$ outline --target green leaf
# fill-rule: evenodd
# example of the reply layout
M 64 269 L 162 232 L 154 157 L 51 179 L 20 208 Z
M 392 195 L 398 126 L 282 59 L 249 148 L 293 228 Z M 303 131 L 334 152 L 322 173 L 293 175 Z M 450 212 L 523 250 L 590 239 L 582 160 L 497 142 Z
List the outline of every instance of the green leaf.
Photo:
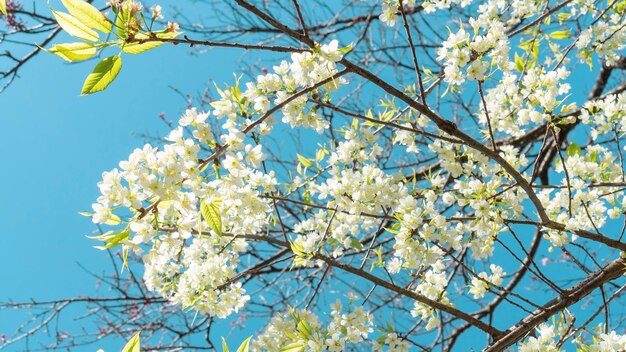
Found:
M 0 12 L 2 12 L 6 17 L 8 14 L 6 8 L 6 0 L 0 0 Z
M 65 13 L 56 11 L 52 11 L 52 12 L 60 27 L 72 36 L 81 39 L 93 42 L 98 41 L 99 37 L 98 33 L 93 30 L 84 24 L 72 15 Z
M 174 202 L 173 200 L 163 200 L 165 201 L 160 201 L 158 205 L 157 206 L 158 210 L 162 211 L 166 211 L 171 208 Z
M 106 225 L 115 226 L 120 224 L 121 222 L 121 221 L 120 217 L 114 214 L 112 214 L 109 219 L 105 222 Z
M 157 41 L 148 41 L 144 43 L 138 43 L 137 41 L 143 40 L 147 40 L 151 38 L 150 34 L 142 33 L 137 33 L 134 38 L 132 42 L 122 44 L 122 51 L 126 53 L 133 54 L 139 54 L 144 52 L 155 48 L 165 44 L 165 42 Z M 164 32 L 153 33 L 157 38 L 164 39 L 172 39 L 181 34 L 181 32 L 176 32 L 162 31 Z
M 549 25 L 551 22 L 551 16 L 547 16 L 544 20 L 544 24 Z
M 130 239 L 130 229 L 131 228 L 127 227 L 118 233 L 116 233 L 112 230 L 96 236 L 87 236 L 88 238 L 105 242 L 105 246 L 95 246 L 95 248 L 103 250 L 116 247 L 121 244 L 125 241 Z
M 84 83 L 81 93 L 81 95 L 91 94 L 105 89 L 117 76 L 122 66 L 122 59 L 118 56 L 113 56 L 104 59 L 98 63 L 92 72 L 88 76 Z
M 555 31 L 551 33 L 550 32 L 550 37 L 557 40 L 561 39 L 565 39 L 570 37 L 570 33 L 569 30 L 565 30 L 563 31 Z
M 115 26 L 117 30 L 118 35 L 123 38 L 126 38 L 127 35 L 126 24 L 129 21 L 127 20 L 125 11 L 119 11 L 117 15 L 115 22 Z
M 311 338 L 313 332 L 311 328 L 306 321 L 302 320 L 297 323 L 297 331 L 300 336 L 304 339 L 307 340 Z
M 97 30 L 107 34 L 112 32 L 112 23 L 108 20 L 104 14 L 99 11 L 96 7 L 82 0 L 61 0 L 62 2 L 69 12 L 73 16 L 89 28 Z
M 222 344 L 223 352 L 229 352 L 229 349 L 225 340 L 223 336 L 222 339 Z
M 305 346 L 307 346 L 307 343 L 305 342 L 296 342 L 291 344 L 290 344 L 283 347 L 278 351 L 281 352 L 299 352 L 303 351 Z
M 247 352 L 249 351 L 249 347 L 250 341 L 252 337 L 253 336 L 250 336 L 241 344 L 237 350 L 237 352 Z
M 212 229 L 219 235 L 223 235 L 222 226 L 222 222 L 221 215 L 219 211 L 219 208 L 221 204 L 221 200 L 215 200 L 208 205 L 203 199 L 201 202 L 201 213 L 203 218 L 207 222 L 211 229 Z
M 571 142 L 570 143 L 566 151 L 566 156 L 569 157 L 573 156 L 574 155 L 580 155 L 582 152 L 582 150 L 580 146 L 575 143 Z
M 140 334 L 138 331 L 127 343 L 122 350 L 122 352 L 140 352 Z
M 525 71 L 524 70 L 524 59 L 516 53 L 514 55 L 515 65 L 516 69 L 521 72 Z
M 312 162 L 308 159 L 297 153 L 297 157 L 301 164 L 305 166 L 306 167 L 310 167 L 312 166 Z
M 560 23 L 562 23 L 562 21 L 564 21 L 568 19 L 572 16 L 571 13 L 559 13 L 556 15 Z
M 97 48 L 93 44 L 85 42 L 79 42 L 75 43 L 70 43 L 58 44 L 49 49 L 44 49 L 47 51 L 56 55 L 69 62 L 86 60 L 90 58 L 96 54 Z
M 364 248 L 362 244 L 359 240 L 355 238 L 352 238 L 350 239 L 352 248 L 354 248 L 358 250 L 363 250 Z

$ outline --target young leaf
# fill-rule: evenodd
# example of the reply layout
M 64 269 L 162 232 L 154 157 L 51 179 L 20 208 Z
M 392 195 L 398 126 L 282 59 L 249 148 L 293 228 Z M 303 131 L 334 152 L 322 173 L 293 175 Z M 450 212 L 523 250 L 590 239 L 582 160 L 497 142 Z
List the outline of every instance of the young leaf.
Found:
M 516 53 L 514 55 L 514 60 L 516 69 L 521 72 L 525 71 L 524 70 L 524 59 Z
M 115 25 L 117 32 L 118 35 L 122 38 L 126 38 L 127 36 L 126 23 L 128 22 L 128 18 L 127 17 L 128 13 L 125 11 L 119 11 L 117 14 L 115 21 Z
M 98 249 L 103 250 L 116 247 L 122 244 L 126 241 L 130 239 L 130 229 L 131 228 L 127 227 L 118 233 L 116 233 L 112 230 L 100 235 L 94 236 L 87 236 L 88 238 L 100 241 L 105 242 L 105 245 L 101 246 L 94 246 Z
M 106 225 L 115 226 L 120 224 L 121 222 L 121 221 L 120 217 L 114 214 L 112 214 L 109 219 L 105 222 Z
M 570 13 L 559 13 L 556 15 L 559 21 L 559 23 L 561 23 L 566 20 L 570 18 L 573 15 Z
M 312 162 L 310 160 L 303 156 L 297 153 L 297 157 L 301 164 L 305 166 L 306 167 L 310 167 L 312 166 Z
M 569 157 L 582 154 L 582 150 L 580 146 L 578 144 L 571 142 L 570 143 L 567 149 L 566 150 L 566 156 Z
M 237 350 L 237 352 L 247 352 L 249 351 L 249 347 L 250 341 L 252 337 L 251 335 L 250 337 L 245 340 L 239 347 Z
M 127 343 L 122 350 L 122 352 L 140 352 L 140 334 L 138 331 Z
M 154 40 L 139 44 L 138 41 L 142 40 L 146 40 L 151 38 L 149 34 L 143 33 L 137 33 L 134 38 L 132 42 L 123 44 L 122 49 L 123 52 L 131 54 L 139 54 L 146 51 L 150 50 L 165 44 L 165 42 L 158 41 Z M 174 32 L 164 31 L 162 32 L 154 33 L 156 36 L 156 38 L 165 39 L 172 39 L 181 34 L 180 32 Z
M 565 39 L 569 37 L 570 35 L 569 31 L 567 30 L 563 30 L 565 31 L 555 31 L 550 34 L 550 36 L 551 38 L 559 40 L 560 39 Z
M 108 20 L 104 14 L 99 11 L 96 7 L 82 0 L 61 0 L 71 15 L 90 28 L 100 31 L 107 34 L 112 32 L 112 23 Z
M 221 200 L 215 200 L 208 205 L 203 199 L 201 202 L 201 214 L 204 219 L 208 224 L 218 235 L 222 235 L 222 222 L 221 215 L 219 212 L 219 207 L 221 204 Z
M 285 346 L 280 349 L 280 352 L 299 352 L 304 351 L 304 347 L 308 345 L 307 344 L 306 342 L 296 342 Z
M 6 4 L 6 0 L 0 0 L 0 12 L 2 12 L 6 17 L 7 15 Z
M 350 239 L 352 248 L 359 250 L 363 250 L 364 248 L 364 247 L 361 242 L 357 239 L 356 238 L 352 238 Z
M 84 24 L 72 15 L 65 13 L 56 11 L 52 11 L 52 12 L 60 27 L 72 36 L 81 39 L 93 42 L 98 41 L 99 37 L 98 33 L 93 30 Z
M 98 63 L 92 72 L 88 76 L 84 83 L 81 93 L 81 95 L 91 94 L 105 89 L 117 76 L 122 66 L 122 59 L 118 56 L 114 56 L 103 59 L 100 63 Z
M 90 58 L 96 54 L 97 49 L 93 44 L 85 42 L 79 42 L 75 43 L 70 43 L 58 44 L 49 49 L 44 49 L 47 51 L 56 55 L 69 62 L 85 60 Z
M 229 352 L 229 349 L 225 340 L 223 336 L 222 338 L 222 345 L 223 351 L 221 352 Z

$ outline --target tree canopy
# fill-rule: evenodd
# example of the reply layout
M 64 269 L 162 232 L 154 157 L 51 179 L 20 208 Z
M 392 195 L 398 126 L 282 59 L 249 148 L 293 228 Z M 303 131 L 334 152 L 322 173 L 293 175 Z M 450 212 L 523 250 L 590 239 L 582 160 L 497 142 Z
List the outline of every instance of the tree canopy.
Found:
M 47 36 L 21 59 L 7 51 L 13 65 L 2 73 L 7 88 L 24 64 L 44 50 L 65 60 L 93 66 L 79 92 L 84 95 L 124 88 L 111 83 L 124 72 L 123 59 L 168 45 L 246 50 L 245 64 L 228 85 L 218 83 L 193 106 L 188 106 L 166 137 L 138 147 L 114 169 L 103 172 L 99 196 L 85 214 L 102 231 L 93 237 L 96 247 L 114 254 L 118 271 L 129 271 L 130 276 L 107 281 L 115 293 L 111 296 L 2 305 L 3 309 L 47 307 L 57 311 L 78 301 L 96 313 L 116 316 L 96 331 L 78 331 L 55 341 L 54 348 L 89 344 L 121 330 L 137 349 L 141 332 L 145 350 L 225 349 L 242 341 L 224 341 L 210 331 L 229 321 L 254 321 L 239 351 L 465 351 L 471 349 L 489 351 L 626 351 L 622 294 L 625 287 L 626 180 L 623 156 L 626 121 L 626 1 L 378 0 L 207 1 L 217 15 L 214 23 L 192 23 L 182 11 L 164 12 L 165 2 L 148 6 L 132 0 L 95 1 L 63 0 L 48 10 L 25 10 L 18 2 L 0 0 L 6 23 L 5 40 L 17 34 Z M 32 327 L 0 342 L 10 347 L 51 327 L 46 319 L 29 322 Z M 55 40 L 61 31 L 76 39 L 66 44 Z

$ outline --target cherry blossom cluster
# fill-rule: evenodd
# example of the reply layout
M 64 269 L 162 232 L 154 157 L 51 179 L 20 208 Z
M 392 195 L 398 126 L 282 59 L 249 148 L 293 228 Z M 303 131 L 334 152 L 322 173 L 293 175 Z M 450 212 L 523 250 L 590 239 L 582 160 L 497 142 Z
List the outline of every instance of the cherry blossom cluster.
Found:
M 605 147 L 601 145 L 589 145 L 584 152 L 570 147 L 570 155 L 566 157 L 565 163 L 561 162 L 557 163 L 556 171 L 564 174 L 567 169 L 568 175 L 562 179 L 560 188 L 544 190 L 538 194 L 548 213 L 554 220 L 567 225 L 569 231 L 581 230 L 593 231 L 604 226 L 609 216 L 614 219 L 620 216 L 624 208 L 625 199 L 623 193 L 619 187 L 589 187 L 590 184 L 601 184 L 609 182 L 621 182 L 623 178 L 622 169 L 616 162 L 617 157 Z M 571 241 L 566 232 L 562 231 L 548 230 L 546 236 L 556 246 L 561 246 Z
M 570 73 L 566 68 L 561 67 L 556 70 L 549 70 L 539 67 L 535 67 L 527 70 L 522 77 L 513 72 L 504 73 L 495 87 L 488 89 L 486 96 L 486 109 L 489 113 L 490 122 L 494 132 L 501 132 L 507 135 L 519 137 L 526 133 L 529 127 L 547 122 L 562 124 L 571 123 L 574 119 L 568 118 L 553 121 L 553 114 L 559 112 L 566 113 L 576 109 L 576 103 L 565 104 L 563 102 L 572 87 L 564 81 L 569 77 Z M 485 112 L 485 107 L 481 107 L 480 122 L 487 127 L 487 116 Z
M 477 20 L 471 19 L 470 24 L 473 29 L 474 34 L 470 39 L 470 34 L 462 27 L 455 33 L 451 33 L 438 51 L 438 60 L 444 62 L 444 80 L 451 85 L 461 85 L 465 79 L 483 81 L 488 76 L 492 74 L 491 70 L 496 67 L 507 73 L 510 67 L 509 58 L 510 45 L 506 32 L 504 23 L 496 19 L 487 20 L 480 16 Z
M 362 345 L 373 331 L 373 319 L 370 313 L 366 312 L 363 307 L 351 308 L 352 302 L 356 297 L 352 295 L 350 303 L 347 307 L 339 300 L 332 304 L 330 313 L 331 319 L 323 325 L 318 316 L 309 311 L 301 309 L 293 309 L 289 312 L 274 316 L 263 332 L 253 340 L 252 351 L 274 351 L 289 347 L 314 352 L 320 352 L 324 351 L 335 352 L 345 351 L 348 346 L 357 346 Z M 390 347 L 389 351 L 406 351 L 408 347 L 406 342 L 398 341 L 397 334 L 382 343 L 376 342 L 378 350 L 384 346 Z
M 296 49 L 290 58 L 249 82 L 216 89 L 220 97 L 211 103 L 212 111 L 187 110 L 159 148 L 149 145 L 134 151 L 119 167 L 103 174 L 98 201 L 93 206 L 93 222 L 123 228 L 98 236 L 108 248 L 121 244 L 125 250 L 143 256 L 146 287 L 175 303 L 222 319 L 243 308 L 250 297 L 240 282 L 242 255 L 250 249 L 250 238 L 259 238 L 281 226 L 282 238 L 272 243 L 294 253 L 292 270 L 325 268 L 329 261 L 362 255 L 360 270 L 383 273 L 391 280 L 413 279 L 406 289 L 419 296 L 406 311 L 429 331 L 442 326 L 441 311 L 423 302 L 429 300 L 454 309 L 453 290 L 464 293 L 478 305 L 501 292 L 508 279 L 506 263 L 493 262 L 499 238 L 513 232 L 511 223 L 537 227 L 554 249 L 576 240 L 579 231 L 597 232 L 611 220 L 621 217 L 626 206 L 623 188 L 609 185 L 624 183 L 621 154 L 599 142 L 582 147 L 572 142 L 557 146 L 552 185 L 536 184 L 535 163 L 544 146 L 525 148 L 514 142 L 539 128 L 546 138 L 581 122 L 591 129 L 591 141 L 606 142 L 625 131 L 626 94 L 610 95 L 585 103 L 581 109 L 568 100 L 570 72 L 558 41 L 567 37 L 563 34 L 534 33 L 514 44 L 510 36 L 521 22 L 545 12 L 545 1 L 493 0 L 477 5 L 478 15 L 451 32 L 436 52 L 442 67 L 440 74 L 453 95 L 472 84 L 478 91 L 479 104 L 468 109 L 478 127 L 471 132 L 480 137 L 472 143 L 436 127 L 423 110 L 397 107 L 386 97 L 380 107 L 330 130 L 330 122 L 319 113 L 330 94 L 349 82 L 338 76 L 338 63 L 349 48 L 340 48 L 337 39 L 308 51 Z M 408 342 L 390 328 L 374 335 L 373 315 L 351 297 L 347 306 L 340 301 L 330 307 L 329 319 L 306 309 L 296 309 L 274 316 L 261 335 L 254 339 L 253 351 L 274 351 L 283 347 L 309 351 L 340 351 L 367 346 L 377 351 L 408 351 Z M 285 183 L 265 166 L 269 155 L 263 142 L 277 122 L 276 117 L 291 128 L 306 128 L 333 135 L 333 143 L 315 149 L 315 163 L 298 153 L 296 170 Z M 575 41 L 581 52 L 592 49 L 612 63 L 624 43 L 619 25 L 621 10 L 610 9 Z M 567 318 L 565 323 L 539 325 L 536 335 L 518 346 L 520 351 L 557 351 L 572 323 Z M 414 0 L 383 0 L 380 19 L 390 27 L 400 20 L 400 10 L 420 5 Z M 591 352 L 623 347 L 626 338 L 613 333 L 599 333 L 587 347 Z M 587 1 L 573 1 L 558 19 L 597 13 Z M 422 1 L 426 13 L 456 6 L 473 6 L 469 0 Z M 301 205 L 285 226 L 275 203 L 276 199 Z M 384 167 L 383 158 L 401 155 L 409 166 Z M 412 170 L 415 161 L 435 160 L 429 170 Z M 551 55 L 536 54 L 542 44 Z M 450 275 L 452 264 L 464 275 Z M 531 218 L 543 210 L 542 219 Z M 220 128 L 213 127 L 212 120 L 219 121 Z
M 489 275 L 485 272 L 481 272 L 476 276 L 472 278 L 469 293 L 473 295 L 475 299 L 484 297 L 485 294 L 490 284 L 495 285 L 501 285 L 503 281 L 503 276 L 506 274 L 501 267 L 491 263 L 490 267 L 491 275 Z
M 382 0 L 382 12 L 379 18 L 386 25 L 392 27 L 396 24 L 398 17 L 399 7 L 401 4 L 406 7 L 411 7 L 416 5 L 416 0 L 398 0 Z M 454 4 L 460 5 L 462 7 L 469 6 L 472 2 L 472 0 L 425 0 L 420 4 L 426 13 L 431 13 L 440 9 L 447 9 Z
M 185 307 L 222 318 L 240 309 L 250 297 L 236 280 L 240 254 L 249 246 L 243 235 L 261 233 L 268 227 L 273 207 L 266 197 L 275 191 L 277 182 L 274 171 L 264 172 L 263 164 L 266 157 L 258 137 L 271 131 L 272 120 L 267 112 L 273 105 L 282 112 L 284 122 L 296 126 L 310 127 L 321 132 L 328 124 L 312 109 L 307 108 L 307 95 L 288 101 L 299 90 L 313 88 L 311 94 L 325 96 L 346 82 L 339 77 L 331 79 L 337 72 L 335 62 L 341 59 L 342 53 L 336 40 L 318 47 L 314 52 L 293 53 L 290 62 L 284 61 L 274 68 L 274 72 L 258 76 L 254 82 L 248 82 L 243 92 L 235 85 L 219 91 L 220 99 L 212 103 L 214 110 L 210 113 L 202 113 L 193 108 L 186 111 L 160 148 L 147 145 L 132 152 L 127 160 L 120 162 L 119 167 L 103 174 L 103 180 L 98 183 L 101 195 L 93 206 L 93 223 L 124 226 L 121 231 L 110 231 L 96 238 L 105 242 L 105 248 L 122 245 L 125 253 L 131 250 L 138 255 L 143 253 L 144 279 L 148 288 Z M 207 119 L 211 116 L 224 121 L 221 135 L 210 127 Z
M 570 350 L 564 346 L 565 337 L 577 336 L 571 340 L 570 344 L 574 345 L 577 351 L 601 352 L 618 351 L 626 350 L 626 335 L 617 334 L 615 331 L 606 332 L 602 324 L 592 329 L 577 333 L 571 329 L 572 321 L 568 315 L 564 315 L 558 319 L 554 319 L 552 323 L 544 323 L 539 325 L 536 330 L 536 336 L 529 337 L 519 344 L 518 348 L 518 352 L 526 352 L 543 351 L 558 352 Z
M 593 3 L 580 1 L 582 6 L 576 7 L 572 7 L 572 15 L 583 15 L 588 13 L 596 17 L 591 26 L 581 32 L 575 42 L 576 46 L 579 50 L 577 56 L 583 61 L 590 63 L 592 54 L 596 54 L 601 58 L 605 60 L 607 65 L 612 65 L 624 55 L 621 51 L 626 47 L 626 29 L 623 24 L 626 13 L 626 8 L 618 2 L 612 2 L 605 13 L 600 12 Z
M 626 111 L 626 93 L 611 94 L 602 99 L 598 99 L 587 102 L 583 106 L 580 117 L 581 121 L 585 124 L 590 125 L 591 129 L 591 136 L 595 142 L 601 137 L 608 138 L 613 138 L 612 133 L 622 133 L 626 132 L 626 115 L 622 112 Z

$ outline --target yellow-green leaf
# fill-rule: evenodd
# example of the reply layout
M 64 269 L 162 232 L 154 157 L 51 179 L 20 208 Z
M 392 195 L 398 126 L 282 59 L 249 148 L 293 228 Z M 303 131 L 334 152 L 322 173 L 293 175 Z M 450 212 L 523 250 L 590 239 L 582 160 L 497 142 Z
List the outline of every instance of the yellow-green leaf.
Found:
M 559 40 L 560 39 L 564 39 L 569 38 L 570 34 L 571 33 L 567 30 L 563 30 L 565 31 L 555 31 L 549 34 L 551 38 Z
M 49 49 L 46 49 L 47 51 L 56 55 L 69 62 L 85 60 L 90 58 L 96 54 L 97 48 L 93 44 L 85 42 L 79 42 L 75 43 L 70 43 L 58 44 Z
M 306 167 L 310 167 L 312 166 L 312 162 L 308 159 L 297 153 L 297 157 L 301 164 L 305 166 Z
M 350 239 L 352 248 L 359 250 L 363 250 L 364 248 L 364 247 L 361 242 L 357 239 L 356 238 L 352 238 Z
M 56 11 L 52 11 L 52 12 L 60 27 L 72 36 L 81 39 L 94 42 L 99 39 L 99 34 L 84 24 L 72 15 L 65 13 Z
M 164 201 L 160 201 L 158 205 L 157 206 L 159 211 L 166 211 L 171 208 L 172 204 L 173 206 L 174 201 L 170 200 L 166 200 Z
M 227 344 L 223 336 L 222 339 L 222 347 L 223 351 L 221 352 L 229 352 L 229 349 Z
M 552 17 L 548 16 L 544 19 L 544 24 L 549 25 L 551 22 L 551 18 Z
M 120 217 L 114 214 L 112 214 L 109 219 L 105 222 L 106 225 L 113 226 L 119 225 L 121 222 L 121 221 Z
M 130 21 L 130 14 L 128 11 L 124 10 L 125 8 L 126 7 L 122 7 L 118 12 L 115 21 L 115 26 L 118 34 L 120 38 L 125 38 L 128 36 L 128 32 L 126 27 L 128 22 Z
M 6 4 L 6 0 L 0 0 L 0 12 L 2 12 L 5 16 L 7 15 Z
M 278 351 L 283 352 L 298 352 L 303 351 L 305 346 L 307 346 L 307 343 L 305 342 L 296 342 L 291 344 L 290 344 L 283 347 Z
M 140 334 L 138 331 L 127 343 L 122 350 L 122 352 L 140 352 Z
M 95 246 L 95 248 L 103 250 L 116 247 L 122 244 L 126 241 L 130 239 L 130 231 L 129 227 L 128 227 L 116 234 L 114 231 L 108 231 L 100 235 L 94 236 L 87 236 L 88 238 L 100 241 L 105 242 L 105 245 L 101 246 Z
M 208 224 L 210 228 L 214 230 L 218 235 L 223 235 L 222 226 L 222 222 L 221 215 L 219 211 L 219 208 L 221 204 L 221 200 L 215 200 L 208 204 L 203 200 L 201 202 L 201 214 L 204 219 Z
M 150 34 L 144 33 L 137 33 L 134 38 L 132 42 L 122 44 L 122 48 L 123 52 L 131 54 L 139 54 L 146 51 L 150 50 L 165 44 L 164 42 L 155 40 L 149 41 L 143 43 L 139 43 L 139 41 L 144 40 L 150 40 L 151 37 Z M 155 37 L 161 39 L 172 39 L 181 34 L 180 32 L 174 32 L 164 31 L 162 32 L 154 33 Z
M 239 347 L 237 350 L 237 352 L 247 352 L 249 351 L 249 347 L 250 341 L 252 337 L 251 335 L 250 337 L 245 340 Z
M 516 53 L 514 55 L 514 60 L 516 69 L 521 72 L 525 71 L 524 70 L 524 59 Z
M 571 142 L 570 143 L 567 149 L 566 150 L 566 156 L 569 157 L 582 154 L 582 150 L 580 146 L 578 144 Z
M 571 13 L 559 13 L 558 12 L 557 17 L 560 23 L 568 19 L 572 16 Z
M 118 56 L 113 56 L 104 59 L 98 63 L 92 72 L 88 76 L 84 83 L 81 93 L 81 95 L 91 94 L 103 90 L 115 79 L 122 67 L 122 59 Z
M 90 28 L 106 33 L 111 33 L 112 29 L 112 23 L 108 20 L 104 14 L 99 11 L 96 7 L 85 1 L 81 0 L 61 0 L 71 15 Z

